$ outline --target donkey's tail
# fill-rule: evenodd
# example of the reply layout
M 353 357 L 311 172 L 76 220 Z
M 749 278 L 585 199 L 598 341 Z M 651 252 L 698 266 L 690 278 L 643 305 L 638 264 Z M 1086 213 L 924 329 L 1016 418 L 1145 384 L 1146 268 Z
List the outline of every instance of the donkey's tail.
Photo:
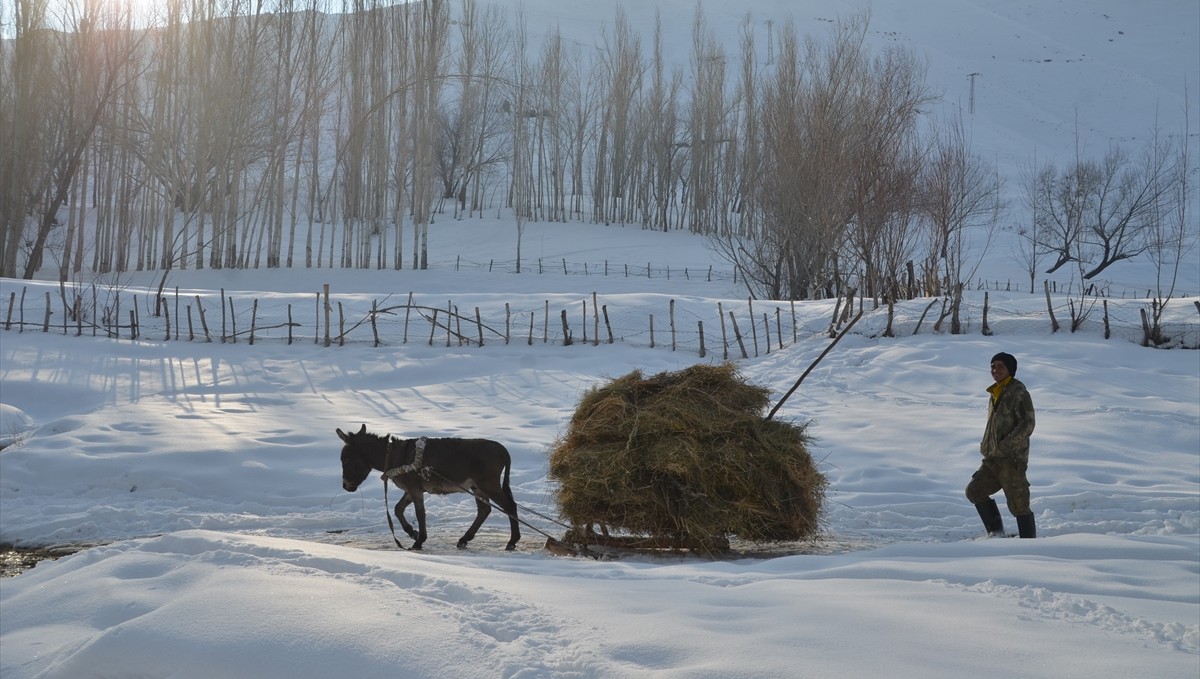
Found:
M 511 455 L 510 455 L 504 466 L 504 470 L 502 482 L 502 488 L 509 501 L 515 506 L 515 500 L 511 490 L 510 481 L 510 472 L 512 464 Z

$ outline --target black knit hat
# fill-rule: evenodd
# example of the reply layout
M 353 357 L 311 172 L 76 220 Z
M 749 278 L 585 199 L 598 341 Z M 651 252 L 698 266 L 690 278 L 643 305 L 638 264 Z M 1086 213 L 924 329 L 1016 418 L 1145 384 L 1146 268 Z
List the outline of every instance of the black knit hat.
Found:
M 1018 363 L 1016 358 L 1010 354 L 1003 352 L 1001 352 L 994 355 L 989 363 L 993 363 L 998 360 L 1004 363 L 1010 375 L 1016 375 Z

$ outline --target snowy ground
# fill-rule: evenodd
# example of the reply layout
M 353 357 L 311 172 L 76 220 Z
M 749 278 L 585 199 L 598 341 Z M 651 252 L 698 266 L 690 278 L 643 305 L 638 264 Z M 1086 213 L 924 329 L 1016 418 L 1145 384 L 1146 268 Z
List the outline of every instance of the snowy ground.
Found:
M 717 305 L 748 323 L 746 295 L 697 239 L 617 227 L 527 224 L 522 275 L 488 264 L 515 256 L 513 224 L 439 222 L 431 231 L 432 271 L 181 271 L 170 277 L 176 331 L 199 294 L 217 336 L 221 289 L 237 307 L 238 343 L 171 341 L 143 305 L 158 281 L 154 274 L 80 282 L 105 305 L 120 291 L 123 321 L 137 294 L 144 336 L 138 341 L 40 331 L 46 292 L 61 323 L 56 284 L 0 279 L 0 310 L 25 291 L 26 328 L 0 332 L 0 443 L 13 443 L 0 453 L 0 542 L 34 545 L 102 544 L 0 582 L 0 677 L 26 677 L 708 677 L 1195 677 L 1200 670 L 1200 352 L 1137 347 L 1140 299 L 1112 299 L 1115 337 L 1105 341 L 1098 307 L 1081 333 L 1051 332 L 1041 295 L 990 289 L 991 337 L 981 335 L 983 290 L 967 299 L 969 335 L 912 334 L 928 300 L 900 305 L 895 339 L 884 338 L 884 312 L 873 310 L 809 377 L 780 414 L 808 421 L 829 485 L 823 537 L 813 544 L 776 546 L 722 561 L 680 555 L 604 561 L 552 556 L 531 528 L 515 553 L 503 552 L 506 523 L 493 517 L 467 551 L 453 549 L 474 510 L 464 495 L 430 500 L 431 536 L 423 553 L 396 550 L 387 531 L 381 483 L 368 481 L 355 495 L 341 491 L 336 429 L 362 426 L 383 434 L 491 436 L 513 452 L 513 490 L 522 507 L 555 515 L 546 457 L 585 388 L 637 368 L 648 374 L 722 358 Z M 1171 130 L 1199 51 L 1195 1 L 1018 3 L 996 0 L 876 2 L 871 41 L 917 45 L 931 60 L 931 78 L 952 103 L 966 101 L 966 73 L 982 72 L 973 132 L 979 151 L 1011 175 L 1026 161 L 1068 151 L 1076 128 L 1089 152 L 1143 135 L 1158 110 Z M 979 539 L 980 521 L 961 493 L 978 462 L 991 354 L 1013 352 L 1039 412 L 1029 471 L 1039 540 Z M 791 305 L 760 301 L 753 306 L 759 354 L 738 361 L 745 377 L 781 396 L 825 347 L 832 302 L 811 303 Z M 422 321 L 391 315 L 378 324 L 384 345 L 374 348 L 370 326 L 354 328 L 346 347 L 314 345 L 314 295 L 325 282 L 351 325 L 378 304 L 453 305 L 502 329 L 511 310 L 511 342 L 451 348 Z M 776 20 L 793 8 L 802 33 L 828 23 L 827 2 L 748 0 L 709 8 L 710 22 L 733 41 L 746 7 Z M 554 3 L 559 21 L 582 40 L 612 15 L 605 3 Z M 575 339 L 594 338 L 593 296 L 610 311 L 616 343 L 562 345 L 557 313 L 566 309 Z M 1194 298 L 1172 301 L 1172 333 L 1194 347 L 1200 341 Z M 997 243 L 980 272 L 989 281 L 1021 281 L 1004 243 Z M 1146 267 L 1135 262 L 1112 269 L 1113 294 L 1149 289 Z M 281 327 L 246 336 L 255 299 L 260 327 L 283 322 L 289 303 L 300 326 L 290 347 Z M 1182 290 L 1200 292 L 1200 261 L 1183 270 Z M 762 314 L 785 336 L 766 351 Z M 692 2 L 669 0 L 667 17 L 691 17 Z M 563 529 L 526 511 L 529 522 L 555 536 Z M 669 300 L 676 300 L 676 349 L 670 349 Z M 654 17 L 636 4 L 630 21 L 647 27 Z M 667 41 L 686 51 L 688 30 L 675 30 Z M 699 358 L 698 321 L 705 323 L 707 357 Z M 652 277 L 623 272 L 650 263 Z M 530 2 L 532 18 L 552 11 Z M 1054 299 L 1062 323 L 1068 301 Z
M 1081 334 L 1051 333 L 1040 295 L 991 293 L 993 336 L 911 333 L 926 301 L 907 303 L 897 314 L 898 339 L 880 337 L 885 311 L 871 312 L 807 379 L 780 414 L 812 422 L 815 450 L 830 483 L 823 539 L 812 545 L 768 546 L 744 558 L 642 557 L 606 562 L 553 556 L 541 549 L 546 538 L 527 528 L 518 552 L 503 553 L 506 523 L 493 517 L 467 552 L 453 549 L 474 508 L 463 495 L 430 500 L 431 537 L 423 553 L 398 551 L 387 534 L 381 483 L 368 481 L 355 495 L 341 491 L 336 429 L 361 426 L 383 434 L 492 436 L 512 450 L 514 494 L 523 506 L 555 516 L 546 455 L 586 387 L 637 368 L 648 374 L 721 358 L 715 306 L 749 315 L 739 291 L 725 281 L 452 271 L 320 272 L 292 282 L 298 292 L 327 280 L 352 319 L 386 295 L 481 309 L 485 322 L 502 325 L 504 302 L 514 311 L 517 341 L 447 349 L 440 333 L 430 347 L 427 322 L 403 345 L 399 318 L 380 328 L 386 345 L 376 348 L 365 325 L 342 347 L 312 343 L 312 292 L 294 293 L 300 341 L 290 347 L 279 329 L 233 344 L 160 340 L 164 328 L 144 329 L 142 342 L 14 330 L 0 334 L 0 400 L 30 420 L 0 456 L 0 540 L 22 544 L 107 543 L 0 582 L 0 671 L 5 677 L 166 676 L 646 677 L 985 676 L 1002 668 L 1007 677 L 1190 677 L 1200 665 L 1200 358 L 1194 350 L 1147 350 L 1122 337 L 1104 341 L 1097 321 Z M 977 464 L 990 356 L 1001 349 L 1015 354 L 1039 411 L 1030 471 L 1039 540 L 978 540 L 981 524 L 961 492 Z M 739 362 L 746 377 L 781 396 L 827 344 L 831 303 L 796 304 L 798 343 L 790 342 L 790 305 L 758 302 L 755 314 L 782 312 L 785 345 Z M 214 326 L 220 285 L 237 303 L 240 332 L 246 332 L 250 300 L 261 297 L 260 318 L 278 316 L 291 296 L 269 271 L 181 274 L 182 296 L 203 294 Z M 568 308 L 577 339 L 583 330 L 575 312 L 594 292 L 612 313 L 617 343 L 527 343 L 529 310 Z M 658 234 L 613 227 L 602 236 L 655 252 Z M 673 252 L 681 266 L 704 260 L 703 245 L 678 234 Z M 43 287 L 5 279 L 0 298 L 28 287 L 27 300 L 44 299 Z M 682 329 L 672 352 L 665 327 L 671 297 Z M 709 327 L 706 359 L 699 359 L 693 326 L 697 317 Z M 1178 301 L 1180 326 L 1198 332 L 1191 300 Z M 1132 319 L 1142 302 L 1113 300 L 1114 313 Z M 657 347 L 649 348 L 646 311 L 659 317 Z M 528 512 L 529 523 L 559 537 L 563 529 Z M 970 299 L 969 323 L 979 328 L 980 292 Z M 148 275 L 124 288 L 129 298 L 154 282 Z M 532 232 L 552 243 L 555 226 Z

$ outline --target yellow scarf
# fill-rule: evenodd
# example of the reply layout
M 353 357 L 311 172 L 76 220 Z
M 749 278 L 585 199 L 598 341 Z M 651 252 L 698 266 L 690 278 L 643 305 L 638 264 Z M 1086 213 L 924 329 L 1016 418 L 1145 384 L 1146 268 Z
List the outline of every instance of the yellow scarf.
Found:
M 1001 382 L 995 383 L 987 388 L 987 390 L 992 396 L 992 402 L 995 403 L 1000 397 L 1006 386 L 1012 381 L 1013 377 L 1011 375 Z

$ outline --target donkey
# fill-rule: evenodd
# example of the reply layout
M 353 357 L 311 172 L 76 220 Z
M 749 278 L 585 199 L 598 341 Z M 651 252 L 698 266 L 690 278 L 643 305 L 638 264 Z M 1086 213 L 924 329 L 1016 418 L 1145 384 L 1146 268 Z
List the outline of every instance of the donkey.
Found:
M 510 523 L 510 538 L 505 548 L 512 551 L 520 538 L 516 504 L 509 483 L 511 460 L 509 452 L 501 443 L 485 439 L 437 438 L 404 439 L 367 433 L 365 423 L 357 433 L 345 433 L 340 428 L 335 431 L 344 444 L 341 453 L 343 489 L 353 493 L 373 470 L 380 471 L 405 493 L 394 508 L 394 513 L 406 533 L 415 541 L 411 549 L 420 550 L 427 537 L 424 493 L 444 494 L 468 492 L 476 498 L 477 512 L 474 522 L 456 544 L 459 549 L 465 548 L 489 514 L 493 502 L 508 516 Z M 403 515 L 409 504 L 414 504 L 418 527 L 415 531 Z

